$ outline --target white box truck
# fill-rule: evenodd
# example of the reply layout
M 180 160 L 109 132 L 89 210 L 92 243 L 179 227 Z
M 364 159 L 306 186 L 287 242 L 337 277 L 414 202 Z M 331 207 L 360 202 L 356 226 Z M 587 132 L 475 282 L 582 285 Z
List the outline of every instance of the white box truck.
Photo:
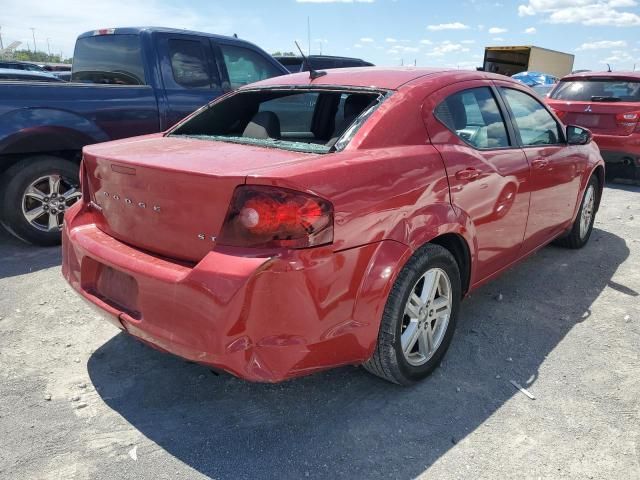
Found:
M 554 75 L 559 78 L 569 74 L 573 69 L 574 59 L 574 55 L 570 54 L 534 46 L 500 46 L 498 47 L 486 47 L 484 57 L 483 70 L 489 72 L 497 73 L 509 76 L 525 71 L 535 71 Z

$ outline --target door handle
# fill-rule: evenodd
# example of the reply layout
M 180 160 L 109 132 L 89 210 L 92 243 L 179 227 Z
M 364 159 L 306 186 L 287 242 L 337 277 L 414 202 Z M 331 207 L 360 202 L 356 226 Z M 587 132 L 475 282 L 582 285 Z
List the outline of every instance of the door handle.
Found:
M 455 177 L 459 180 L 465 181 L 471 181 L 477 179 L 481 175 L 480 171 L 472 167 L 465 169 L 461 170 L 455 173 Z
M 533 167 L 537 169 L 545 168 L 548 164 L 549 163 L 548 160 L 544 159 L 535 159 L 537 160 L 533 160 L 532 163 Z

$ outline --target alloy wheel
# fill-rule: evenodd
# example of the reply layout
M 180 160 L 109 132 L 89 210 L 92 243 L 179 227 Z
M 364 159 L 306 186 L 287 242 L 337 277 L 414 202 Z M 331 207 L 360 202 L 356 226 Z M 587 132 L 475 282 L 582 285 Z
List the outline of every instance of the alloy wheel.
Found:
M 406 304 L 401 327 L 401 348 L 407 362 L 413 366 L 420 366 L 424 364 L 434 355 L 444 338 L 452 311 L 452 292 L 450 279 L 444 270 L 437 268 L 432 268 L 423 274 L 413 287 Z
M 580 238 L 583 239 L 587 234 L 593 218 L 595 203 L 595 189 L 593 185 L 589 185 L 586 191 L 581 213 L 580 214 Z
M 57 174 L 53 174 L 38 178 L 25 189 L 22 200 L 22 213 L 29 224 L 38 230 L 48 232 L 58 231 L 62 230 L 64 212 L 81 197 L 81 193 L 76 183 Z

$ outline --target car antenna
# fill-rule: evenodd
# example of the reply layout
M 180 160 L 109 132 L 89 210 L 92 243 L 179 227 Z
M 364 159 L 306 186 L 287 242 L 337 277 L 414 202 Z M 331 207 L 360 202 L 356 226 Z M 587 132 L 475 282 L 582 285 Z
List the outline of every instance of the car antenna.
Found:
M 325 71 L 317 71 L 313 69 L 309 59 L 304 54 L 297 41 L 294 41 L 306 65 L 309 70 L 309 75 L 311 80 L 315 80 L 315 79 L 325 75 L 328 73 Z

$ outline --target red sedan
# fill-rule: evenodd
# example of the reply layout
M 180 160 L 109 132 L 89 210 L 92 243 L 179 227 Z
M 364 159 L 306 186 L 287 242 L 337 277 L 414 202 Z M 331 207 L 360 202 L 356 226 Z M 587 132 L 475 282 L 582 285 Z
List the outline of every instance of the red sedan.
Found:
M 547 102 L 555 111 L 558 117 L 566 123 L 576 124 L 590 129 L 607 165 L 607 177 L 611 179 L 624 179 L 640 183 L 640 72 L 584 72 L 564 77 L 551 93 Z
M 330 71 L 312 80 L 307 72 L 249 85 L 204 107 L 166 133 L 85 147 L 81 173 L 83 198 L 66 213 L 63 237 L 63 275 L 80 295 L 103 311 L 115 326 L 155 347 L 249 380 L 274 382 L 341 365 L 358 364 L 393 383 L 408 384 L 427 376 L 444 356 L 454 332 L 461 298 L 554 239 L 569 248 L 581 248 L 589 239 L 604 183 L 603 160 L 587 129 L 563 125 L 527 87 L 504 77 L 481 72 L 405 69 L 356 68 Z

